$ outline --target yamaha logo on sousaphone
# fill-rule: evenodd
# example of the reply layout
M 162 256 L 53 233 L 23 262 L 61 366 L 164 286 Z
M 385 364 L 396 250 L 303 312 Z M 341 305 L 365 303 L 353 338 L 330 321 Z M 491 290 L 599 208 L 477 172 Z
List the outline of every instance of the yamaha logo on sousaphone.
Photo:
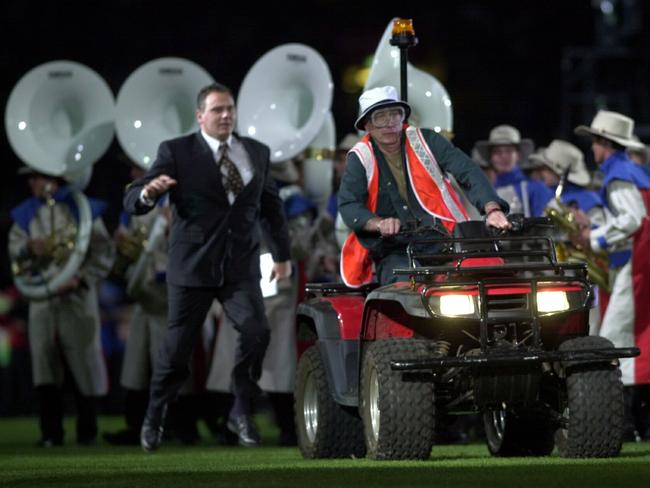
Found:
M 180 136 L 198 130 L 196 119 L 196 96 L 200 89 L 214 81 L 211 75 L 199 65 L 183 58 L 167 57 L 150 61 L 137 68 L 126 80 L 118 92 L 116 104 L 116 133 L 119 144 L 133 162 L 144 169 L 148 169 L 154 161 L 159 144 L 164 140 Z
M 37 269 L 28 261 L 11 263 L 16 287 L 27 297 L 34 300 L 47 299 L 75 275 L 87 253 L 92 227 L 92 213 L 88 201 L 81 191 L 89 182 L 93 164 L 106 152 L 114 135 L 114 101 L 112 92 L 104 80 L 87 66 L 71 61 L 52 61 L 35 67 L 22 77 L 11 92 L 5 113 L 5 126 L 11 147 L 20 159 L 37 173 L 64 178 L 72 188 L 71 196 L 76 206 L 77 219 L 74 229 L 58 229 L 52 226 L 47 240 L 52 251 L 46 258 L 48 263 L 40 262 Z M 53 213 L 54 204 L 50 197 L 48 206 Z

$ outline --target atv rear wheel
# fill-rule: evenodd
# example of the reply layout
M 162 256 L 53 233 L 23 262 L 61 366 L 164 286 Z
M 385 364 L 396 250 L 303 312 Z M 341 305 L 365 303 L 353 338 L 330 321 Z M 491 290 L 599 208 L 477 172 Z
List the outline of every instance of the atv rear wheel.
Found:
M 295 392 L 295 416 L 299 448 L 304 458 L 332 458 L 365 457 L 365 446 L 363 438 L 363 425 L 355 408 L 341 406 L 334 401 L 330 392 L 325 368 L 317 345 L 313 345 L 302 354 L 297 368 Z
M 524 409 L 515 411 L 503 407 L 489 410 L 483 413 L 484 426 L 487 444 L 490 453 L 495 456 L 542 456 L 549 455 L 554 448 L 553 430 L 547 418 Z
M 624 397 L 620 369 L 609 362 L 564 363 L 566 378 L 566 400 L 563 413 L 566 427 L 558 429 L 556 433 L 556 442 L 561 456 L 572 458 L 610 457 L 618 455 L 621 451 L 624 428 Z M 589 336 L 569 340 L 561 344 L 560 350 L 598 349 L 615 347 L 606 338 Z
M 404 339 L 377 341 L 369 345 L 364 354 L 362 370 L 360 408 L 363 421 L 367 453 L 368 458 L 379 460 L 414 459 L 428 459 L 434 442 L 434 393 L 433 382 L 420 378 L 405 381 L 401 372 L 391 370 L 389 362 L 395 359 L 415 359 L 427 356 L 426 341 Z

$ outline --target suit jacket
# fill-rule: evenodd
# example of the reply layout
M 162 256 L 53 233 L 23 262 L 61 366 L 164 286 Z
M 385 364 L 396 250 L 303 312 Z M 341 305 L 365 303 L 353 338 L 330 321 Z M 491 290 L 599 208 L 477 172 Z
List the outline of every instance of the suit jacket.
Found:
M 145 176 L 129 185 L 124 198 L 124 207 L 130 214 L 144 214 L 153 208 L 142 204 L 139 198 L 144 185 L 164 173 L 178 182 L 169 192 L 169 199 L 172 210 L 172 221 L 169 242 L 168 283 L 181 286 L 220 286 L 224 283 L 259 277 L 260 217 L 268 224 L 271 250 L 275 262 L 290 259 L 289 241 L 286 218 L 276 185 L 270 174 L 269 147 L 252 139 L 235 135 L 246 148 L 253 170 L 253 177 L 230 206 L 222 181 L 221 172 L 207 143 L 199 132 L 160 143 L 156 160 Z

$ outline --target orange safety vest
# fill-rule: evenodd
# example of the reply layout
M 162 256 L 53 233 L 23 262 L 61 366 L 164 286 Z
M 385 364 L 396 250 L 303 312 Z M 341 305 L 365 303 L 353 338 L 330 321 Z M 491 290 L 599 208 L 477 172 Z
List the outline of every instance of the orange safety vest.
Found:
M 443 225 L 451 232 L 457 222 L 468 220 L 468 215 L 455 191 L 440 169 L 436 159 L 428 146 L 420 129 L 406 125 L 406 137 L 405 144 L 408 178 L 417 200 L 423 209 L 436 218 L 441 220 Z M 344 283 L 350 287 L 359 287 L 373 280 L 373 262 L 368 250 L 361 244 L 355 232 L 351 232 L 345 242 L 341 251 L 340 271 Z M 369 133 L 349 151 L 357 155 L 365 170 L 368 184 L 368 198 L 366 204 L 367 208 L 374 213 L 376 212 L 379 186 L 378 164 L 370 140 Z

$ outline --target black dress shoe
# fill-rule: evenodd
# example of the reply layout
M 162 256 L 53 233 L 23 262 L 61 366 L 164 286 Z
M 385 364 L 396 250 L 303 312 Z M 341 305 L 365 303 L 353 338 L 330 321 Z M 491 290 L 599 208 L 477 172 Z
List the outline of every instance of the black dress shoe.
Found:
M 260 445 L 260 437 L 256 427 L 251 416 L 247 415 L 240 415 L 238 416 L 232 416 L 228 418 L 227 426 L 229 430 L 237 435 L 239 440 L 239 444 L 246 447 L 256 447 Z
M 157 422 L 152 420 L 148 417 L 145 417 L 140 434 L 140 444 L 145 452 L 152 453 L 158 449 L 162 441 L 164 431 L 162 422 Z

